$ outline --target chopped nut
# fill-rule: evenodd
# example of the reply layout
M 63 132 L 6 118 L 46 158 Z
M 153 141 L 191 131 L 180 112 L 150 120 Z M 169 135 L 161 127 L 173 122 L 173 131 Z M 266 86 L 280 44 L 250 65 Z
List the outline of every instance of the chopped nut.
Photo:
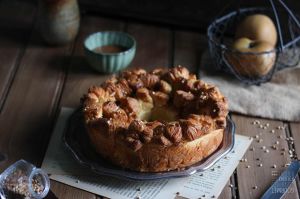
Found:
M 142 146 L 142 144 L 140 140 L 135 139 L 131 137 L 126 137 L 125 141 L 126 141 L 129 147 L 135 151 L 138 151 Z
M 128 98 L 121 99 L 121 102 L 120 100 L 122 107 L 126 110 L 128 111 L 126 112 L 132 112 L 136 113 L 139 112 L 140 108 L 140 104 L 137 99 L 130 97 L 126 97 Z
M 140 99 L 145 102 L 153 103 L 152 96 L 151 98 L 150 93 L 148 89 L 146 88 L 139 88 L 136 92 L 136 96 L 139 100 Z
M 163 92 L 167 94 L 171 93 L 172 89 L 171 85 L 167 82 L 163 80 L 160 80 L 159 85 L 159 89 L 162 93 Z
M 29 183 L 31 183 L 33 190 L 36 194 L 41 194 L 44 190 L 45 189 L 42 178 L 40 175 L 34 175 L 32 179 L 30 180 L 28 175 L 25 171 L 20 169 L 16 169 L 9 175 L 5 178 L 4 178 L 2 183 L 1 186 L 5 191 L 6 195 L 6 198 L 23 198 L 21 199 L 33 198 L 29 190 Z M 0 196 L 2 196 L 1 193 Z
M 166 127 L 165 134 L 166 132 L 166 137 L 172 141 L 173 143 L 177 143 L 181 141 L 182 137 L 182 130 L 180 124 L 177 122 L 171 122 L 167 124 Z
M 151 96 L 154 102 L 155 106 L 162 106 L 166 105 L 169 100 L 169 95 L 159 91 L 155 92 L 154 91 L 150 93 Z
M 182 120 L 181 122 L 182 132 L 185 137 L 189 140 L 194 140 L 198 138 L 202 135 L 204 134 L 204 132 L 201 127 L 198 123 L 193 121 L 194 120 Z
M 192 93 L 183 91 L 181 90 L 177 90 L 174 95 L 173 102 L 176 107 L 182 107 L 189 103 L 194 99 L 194 95 Z
M 154 87 L 160 80 L 160 79 L 157 75 L 151 74 L 145 74 L 141 76 L 141 79 L 145 87 L 149 88 L 150 89 Z

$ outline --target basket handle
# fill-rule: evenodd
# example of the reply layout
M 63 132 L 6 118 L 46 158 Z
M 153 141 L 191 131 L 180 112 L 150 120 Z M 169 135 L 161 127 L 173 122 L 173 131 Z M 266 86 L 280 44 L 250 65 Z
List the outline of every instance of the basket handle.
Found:
M 300 23 L 296 17 L 286 4 L 281 0 L 278 0 L 281 4 L 287 11 L 290 15 L 300 30 Z
M 273 0 L 269 0 L 270 4 L 271 4 L 274 15 L 276 22 L 276 24 L 278 32 L 280 44 L 279 49 L 280 52 L 284 51 L 282 50 L 289 46 L 291 42 L 286 45 L 283 44 L 283 40 L 282 35 L 280 21 L 278 15 L 277 10 L 274 4 L 274 2 Z M 298 27 L 300 30 L 300 24 L 297 18 L 289 8 L 282 0 L 278 0 L 278 1 L 286 11 L 290 17 L 291 17 Z M 299 39 L 298 37 L 297 41 Z
M 277 30 L 279 34 L 278 33 L 279 37 L 280 44 L 279 49 L 279 50 L 281 53 L 284 47 L 283 44 L 283 42 L 281 28 L 280 22 L 278 16 L 277 10 L 274 4 L 273 0 L 269 0 L 270 3 L 272 7 L 273 12 L 276 22 Z

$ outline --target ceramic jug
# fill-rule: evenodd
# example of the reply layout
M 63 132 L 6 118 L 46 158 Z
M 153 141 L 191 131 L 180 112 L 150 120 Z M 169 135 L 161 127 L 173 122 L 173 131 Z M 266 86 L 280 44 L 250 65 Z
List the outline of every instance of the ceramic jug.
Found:
M 78 32 L 79 27 L 80 23 L 80 15 L 77 0 L 39 0 L 39 17 L 38 17 L 41 34 L 44 39 L 47 43 L 57 45 L 61 45 L 66 44 L 74 40 Z

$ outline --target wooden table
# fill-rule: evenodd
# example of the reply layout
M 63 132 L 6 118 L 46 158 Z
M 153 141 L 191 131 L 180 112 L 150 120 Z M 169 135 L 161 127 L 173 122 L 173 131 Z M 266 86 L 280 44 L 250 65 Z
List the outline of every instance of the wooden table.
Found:
M 159 66 L 166 66 L 170 67 L 180 65 L 187 66 L 191 71 L 198 72 L 201 55 L 207 48 L 207 39 L 204 33 L 192 32 L 150 24 L 142 24 L 131 21 L 113 19 L 87 15 L 83 15 L 79 35 L 73 43 L 62 47 L 51 47 L 44 44 L 41 39 L 37 27 L 37 11 L 35 6 L 25 1 L 15 2 L 0 0 L 0 152 L 5 154 L 6 159 L 0 163 L 0 172 L 12 163 L 22 158 L 27 160 L 37 165 L 41 165 L 60 107 L 77 107 L 81 96 L 86 92 L 89 86 L 99 84 L 106 79 L 109 75 L 102 75 L 90 69 L 83 55 L 83 40 L 87 35 L 96 31 L 109 30 L 115 30 L 128 32 L 136 38 L 138 44 L 136 56 L 131 66 L 137 66 L 149 69 Z M 290 123 L 282 121 L 264 119 L 232 114 L 237 127 L 237 133 L 255 137 L 252 145 L 244 157 L 248 161 L 241 162 L 223 190 L 220 198 L 258 198 L 272 183 L 285 168 L 286 164 L 290 163 L 291 159 L 289 152 L 300 154 L 300 123 Z M 51 192 L 47 198 L 76 198 L 93 199 L 102 197 L 53 181 L 51 181 Z M 290 188 L 286 198 L 294 199 L 299 198 L 299 178 Z M 258 125 L 251 124 L 254 120 L 259 120 L 261 124 L 269 124 L 268 130 L 261 129 Z M 295 138 L 293 142 L 285 139 L 291 137 Z M 277 129 L 281 125 L 285 129 Z M 274 133 L 270 132 L 274 128 Z M 276 149 L 271 148 L 275 145 Z

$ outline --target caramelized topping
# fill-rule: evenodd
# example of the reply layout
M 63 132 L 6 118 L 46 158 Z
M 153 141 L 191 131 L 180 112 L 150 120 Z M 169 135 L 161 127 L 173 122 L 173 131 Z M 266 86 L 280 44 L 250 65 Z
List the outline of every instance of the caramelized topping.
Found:
M 142 76 L 141 75 L 141 79 L 143 83 L 143 84 L 146 88 L 150 88 L 151 89 L 157 85 L 157 84 L 160 80 L 158 76 L 153 74 L 147 74 Z
M 166 127 L 165 134 L 167 138 L 171 140 L 174 143 L 179 143 L 181 141 L 182 137 L 182 132 L 181 127 L 179 123 L 180 122 L 171 122 L 166 125 Z
M 167 82 L 163 80 L 160 80 L 159 85 L 159 90 L 162 92 L 167 94 L 171 93 L 172 89 L 172 86 Z
M 195 75 L 190 73 L 186 68 L 180 66 L 168 70 L 164 69 L 156 69 L 148 73 L 142 69 L 138 69 L 122 72 L 120 77 L 113 77 L 103 83 L 100 87 L 94 86 L 89 89 L 87 95 L 82 99 L 83 111 L 86 123 L 98 132 L 108 134 L 106 135 L 118 134 L 117 139 L 122 139 L 133 151 L 137 151 L 141 149 L 143 145 L 150 143 L 156 143 L 167 147 L 181 142 L 181 140 L 187 140 L 192 141 L 215 129 L 226 127 L 226 117 L 228 113 L 228 108 L 227 101 L 216 87 L 205 83 L 201 80 L 197 80 Z M 178 122 L 178 118 L 183 118 Z
M 179 108 L 185 106 L 190 103 L 194 100 L 194 95 L 191 93 L 180 90 L 177 90 L 174 95 L 174 97 L 173 102 L 175 106 Z
M 152 97 L 151 97 L 148 89 L 146 88 L 139 88 L 136 92 L 136 96 L 139 100 L 140 99 L 145 102 L 153 103 Z
M 121 104 L 124 109 L 127 113 L 137 113 L 139 111 L 140 105 L 137 99 L 130 97 L 126 97 L 128 98 L 125 98 L 121 100 Z
M 153 98 L 154 104 L 155 106 L 159 106 L 159 107 L 163 106 L 167 104 L 169 100 L 169 95 L 168 95 L 165 93 L 159 91 L 155 92 L 153 92 L 155 91 L 151 92 L 152 100 Z

